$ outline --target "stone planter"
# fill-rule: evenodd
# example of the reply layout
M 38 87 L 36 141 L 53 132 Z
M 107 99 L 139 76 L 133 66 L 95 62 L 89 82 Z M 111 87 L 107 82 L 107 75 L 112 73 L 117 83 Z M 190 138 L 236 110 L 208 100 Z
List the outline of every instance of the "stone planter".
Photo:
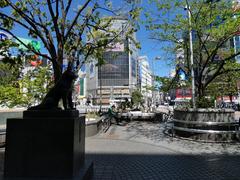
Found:
M 235 122 L 234 115 L 234 110 L 228 109 L 199 109 L 193 109 L 190 108 L 186 109 L 174 109 L 174 118 L 173 123 L 174 121 L 173 130 L 175 135 L 192 139 L 197 140 L 210 141 L 214 141 L 221 142 L 237 140 L 238 138 L 238 123 Z

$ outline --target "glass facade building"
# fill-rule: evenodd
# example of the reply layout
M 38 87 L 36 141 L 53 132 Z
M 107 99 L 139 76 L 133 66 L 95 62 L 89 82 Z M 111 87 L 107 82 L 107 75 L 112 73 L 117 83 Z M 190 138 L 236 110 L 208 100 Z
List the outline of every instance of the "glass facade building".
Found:
M 96 66 L 98 60 L 95 60 L 96 64 L 93 68 L 89 65 L 89 70 L 87 86 L 88 92 L 88 96 L 94 98 L 97 104 L 108 104 L 114 102 L 120 101 L 126 98 L 130 98 L 133 91 L 137 84 L 137 63 L 138 51 L 135 45 L 131 39 L 126 37 L 126 30 L 123 29 L 129 28 L 128 21 L 125 17 L 115 17 L 111 28 L 114 29 L 120 30 L 121 34 L 118 42 L 114 42 L 109 45 L 106 49 L 103 55 L 104 64 L 100 66 Z M 94 69 L 95 73 L 91 73 L 91 68 Z M 133 37 L 136 41 L 136 36 L 134 33 Z
M 100 67 L 99 66 L 98 75 L 98 84 L 100 84 L 100 79 L 101 81 L 102 86 L 121 86 L 128 85 L 129 83 L 129 59 L 128 52 L 124 51 L 125 52 L 117 52 L 109 51 L 104 53 L 103 57 L 105 61 L 105 64 Z

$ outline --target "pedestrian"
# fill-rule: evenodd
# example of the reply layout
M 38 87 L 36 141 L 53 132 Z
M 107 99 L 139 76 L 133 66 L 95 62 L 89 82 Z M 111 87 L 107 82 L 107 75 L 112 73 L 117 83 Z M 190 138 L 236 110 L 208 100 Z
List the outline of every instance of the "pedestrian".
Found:
M 109 121 L 111 122 L 113 122 L 111 121 L 115 119 L 118 125 L 119 123 L 118 118 L 116 118 L 116 114 L 117 114 L 115 109 L 115 105 L 113 105 L 109 107 L 108 112 Z
M 87 106 L 89 106 L 91 102 L 90 97 L 88 97 L 86 103 Z

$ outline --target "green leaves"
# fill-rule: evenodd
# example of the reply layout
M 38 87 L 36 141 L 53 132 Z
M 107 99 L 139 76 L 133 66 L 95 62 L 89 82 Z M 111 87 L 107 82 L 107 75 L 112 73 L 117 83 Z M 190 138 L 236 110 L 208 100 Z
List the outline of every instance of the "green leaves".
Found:
M 22 63 L 17 61 L 20 59 L 10 59 L 5 57 L 4 62 L 0 62 L 0 106 L 5 106 L 9 107 L 22 106 L 26 107 L 40 101 L 44 96 L 48 90 L 52 82 L 50 79 L 52 75 L 50 67 L 36 67 L 35 69 L 28 71 L 23 77 L 22 70 Z
M 133 106 L 134 106 L 138 107 L 142 102 L 143 104 L 143 97 L 142 93 L 138 90 L 134 90 L 136 91 L 132 92 L 132 100 Z
M 152 0 L 151 2 L 155 5 L 156 9 L 147 14 L 147 19 L 146 24 L 151 32 L 151 38 L 161 41 L 166 41 L 170 43 L 168 50 L 176 54 L 179 48 L 183 48 L 184 52 L 184 60 L 182 60 L 181 65 L 187 68 L 186 71 L 190 72 L 190 53 L 189 46 L 190 48 L 189 32 L 190 28 L 192 31 L 193 39 L 192 43 L 193 43 L 194 68 L 195 72 L 195 84 L 197 87 L 197 96 L 204 96 L 206 88 L 217 78 L 222 74 L 227 65 L 227 63 L 233 61 L 236 54 L 240 52 L 234 52 L 231 46 L 231 40 L 239 30 L 240 17 L 235 15 L 236 13 L 232 10 L 232 1 L 211 1 L 207 2 L 202 0 L 186 0 L 182 1 L 170 0 Z M 163 91 L 167 90 L 165 84 L 170 84 L 162 79 Z M 184 7 L 188 4 L 189 5 L 188 9 L 184 11 Z M 234 71 L 234 68 L 229 68 L 227 72 Z M 179 63 L 177 58 L 175 62 Z
M 121 32 L 110 28 L 114 16 L 119 15 L 122 9 L 128 17 L 129 21 L 127 22 L 128 26 L 124 31 L 129 39 L 133 35 L 138 27 L 137 25 L 137 21 L 140 15 L 141 9 L 135 1 L 131 3 L 121 2 L 117 3 L 117 5 L 110 0 L 98 1 L 92 1 L 86 0 L 78 2 L 58 0 L 49 1 L 35 0 L 23 0 L 19 1 L 7 0 L 9 1 L 3 0 L 0 3 L 0 7 L 5 8 L 4 11 L 0 11 L 0 25 L 4 26 L 7 30 L 11 30 L 20 26 L 29 36 L 35 40 L 41 41 L 48 53 L 44 53 L 39 50 L 27 45 L 27 51 L 36 54 L 44 56 L 48 56 L 48 59 L 53 62 L 55 79 L 58 80 L 61 75 L 61 67 L 63 60 L 63 56 L 68 56 L 67 59 L 72 59 L 71 55 L 73 51 L 81 52 L 84 57 L 83 64 L 90 57 L 96 57 L 96 55 L 100 55 L 109 44 L 119 42 Z M 18 39 L 13 32 L 13 38 Z M 137 47 L 139 47 L 139 45 L 136 41 Z M 132 25 L 132 29 L 128 28 Z
M 240 74 L 240 66 L 238 63 L 234 62 L 227 62 L 222 71 L 222 74 L 217 77 L 216 78 L 207 88 L 207 92 L 212 96 L 214 97 L 229 96 L 236 96 L 238 92 L 237 85 L 237 81 L 239 80 Z
M 0 8 L 3 8 L 8 6 L 7 2 L 5 1 L 7 0 L 1 0 L 0 3 Z

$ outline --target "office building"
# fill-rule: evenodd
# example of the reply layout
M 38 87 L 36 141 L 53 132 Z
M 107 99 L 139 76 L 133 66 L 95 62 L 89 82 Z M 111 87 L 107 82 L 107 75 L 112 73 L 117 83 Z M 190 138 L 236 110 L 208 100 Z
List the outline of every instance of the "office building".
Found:
M 152 100 L 153 92 L 151 88 L 153 84 L 152 83 L 153 79 L 152 72 L 150 69 L 148 57 L 146 56 L 140 56 L 138 57 L 139 71 L 139 76 L 138 76 L 141 92 L 144 98 L 145 102 L 145 103 L 148 107 L 152 102 Z
M 134 43 L 131 39 L 127 38 L 125 33 L 127 32 L 126 28 L 129 28 L 128 18 L 116 16 L 118 17 L 115 17 L 111 26 L 112 29 L 117 29 L 121 32 L 120 37 L 121 41 L 113 44 L 104 52 L 103 57 L 105 62 L 106 63 L 100 66 L 96 66 L 97 60 L 93 60 L 88 64 L 87 77 L 87 84 L 88 96 L 92 99 L 93 103 L 98 104 L 108 104 L 120 102 L 126 98 L 130 99 L 132 91 L 136 88 L 137 82 L 137 62 L 138 52 L 136 47 Z M 134 34 L 132 38 L 136 40 L 136 35 Z

